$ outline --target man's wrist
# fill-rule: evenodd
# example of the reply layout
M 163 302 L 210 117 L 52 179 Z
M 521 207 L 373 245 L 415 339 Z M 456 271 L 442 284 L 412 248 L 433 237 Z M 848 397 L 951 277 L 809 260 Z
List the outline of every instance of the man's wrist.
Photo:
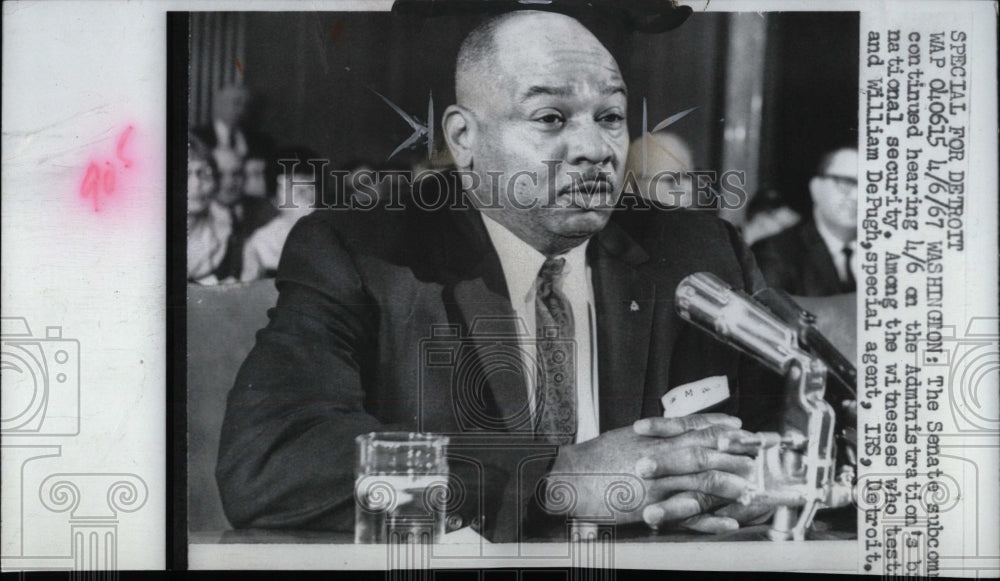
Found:
M 566 476 L 574 472 L 575 445 L 561 445 L 552 461 L 536 487 L 536 500 L 539 507 L 548 514 L 569 516 L 566 510 L 567 493 L 576 496 L 577 492 L 571 483 L 567 481 Z
M 563 511 L 559 510 L 557 499 L 552 497 L 552 492 L 549 487 L 551 482 L 550 475 L 563 473 L 563 467 L 570 465 L 564 455 L 565 449 L 573 446 L 559 446 L 558 451 L 552 458 L 535 485 L 533 493 L 530 497 L 525 514 L 525 530 L 529 536 L 534 536 L 550 538 L 554 535 L 561 535 L 564 528 L 562 525 L 568 515 Z M 564 458 L 561 466 L 559 458 Z

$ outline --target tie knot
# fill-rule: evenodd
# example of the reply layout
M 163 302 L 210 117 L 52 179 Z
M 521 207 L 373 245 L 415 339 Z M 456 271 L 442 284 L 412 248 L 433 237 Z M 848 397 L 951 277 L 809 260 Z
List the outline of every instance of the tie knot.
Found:
M 852 248 L 848 245 L 845 245 L 842 249 L 841 251 L 843 255 L 847 257 L 848 259 L 852 256 L 853 252 Z
M 562 275 L 565 265 L 566 259 L 562 257 L 556 258 L 548 258 L 543 264 L 539 272 L 539 278 L 546 282 L 554 282 Z

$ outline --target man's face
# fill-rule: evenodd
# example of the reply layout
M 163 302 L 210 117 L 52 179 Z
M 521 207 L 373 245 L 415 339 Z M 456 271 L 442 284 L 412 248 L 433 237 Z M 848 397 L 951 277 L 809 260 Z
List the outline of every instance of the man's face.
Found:
M 629 142 L 626 120 L 627 102 L 624 83 L 615 60 L 594 37 L 574 20 L 551 14 L 519 19 L 498 31 L 494 97 L 472 108 L 479 128 L 472 147 L 472 168 L 482 181 L 476 193 L 482 203 L 503 206 L 491 215 L 542 252 L 563 251 L 581 243 L 605 227 L 619 195 L 624 175 L 624 163 Z
M 266 161 L 260 158 L 248 158 L 244 165 L 244 185 L 243 190 L 246 195 L 257 197 L 267 197 L 267 182 L 265 173 Z
M 195 214 L 204 211 L 208 206 L 217 184 L 215 173 L 211 165 L 203 159 L 195 157 L 188 157 L 187 204 L 188 213 Z
M 214 151 L 219 173 L 219 190 L 217 194 L 218 202 L 228 207 L 238 203 L 243 196 L 244 176 L 243 160 L 239 155 L 227 150 L 218 150 Z
M 857 203 L 858 199 L 857 182 L 857 171 L 858 157 L 855 149 L 842 149 L 834 154 L 826 171 L 820 175 L 814 176 L 810 182 L 810 191 L 817 218 L 823 225 L 840 234 L 850 234 L 857 230 Z

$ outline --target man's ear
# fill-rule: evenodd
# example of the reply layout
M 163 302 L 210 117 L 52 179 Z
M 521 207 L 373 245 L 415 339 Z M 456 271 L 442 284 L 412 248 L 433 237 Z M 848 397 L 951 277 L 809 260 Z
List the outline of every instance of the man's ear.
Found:
M 445 110 L 442 120 L 442 126 L 446 142 L 457 167 L 461 169 L 466 169 L 471 167 L 473 159 L 472 146 L 475 140 L 477 131 L 476 121 L 469 110 L 459 105 L 451 105 Z
M 822 179 L 818 176 L 813 176 L 808 183 L 808 187 L 812 201 L 815 203 L 818 197 L 823 194 L 821 190 L 822 183 Z

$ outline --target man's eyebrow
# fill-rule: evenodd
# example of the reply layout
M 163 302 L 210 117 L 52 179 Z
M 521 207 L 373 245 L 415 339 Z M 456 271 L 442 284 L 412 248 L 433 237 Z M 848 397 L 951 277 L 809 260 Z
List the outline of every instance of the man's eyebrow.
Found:
M 569 96 L 572 92 L 570 88 L 565 86 L 549 86 L 535 85 L 528 88 L 521 96 L 520 101 L 526 101 L 537 96 L 551 96 L 564 97 Z
M 614 94 L 619 93 L 627 97 L 628 96 L 627 87 L 623 84 L 614 84 L 605 86 L 602 91 L 605 95 L 610 95 Z
M 523 102 L 537 96 L 549 96 L 564 97 L 571 96 L 573 91 L 570 87 L 564 86 L 553 86 L 535 85 L 528 88 L 522 95 L 519 100 Z M 610 95 L 620 93 L 627 97 L 627 90 L 624 84 L 612 84 L 602 88 L 601 92 L 606 95 Z

